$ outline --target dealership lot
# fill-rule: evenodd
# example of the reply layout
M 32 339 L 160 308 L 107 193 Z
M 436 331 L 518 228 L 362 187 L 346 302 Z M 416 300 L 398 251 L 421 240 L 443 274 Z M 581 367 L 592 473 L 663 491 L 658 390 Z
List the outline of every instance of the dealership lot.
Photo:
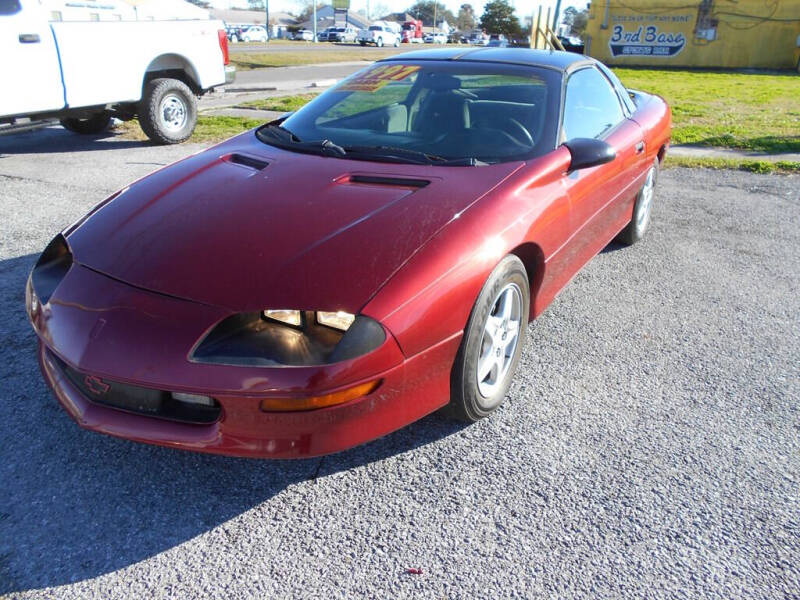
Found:
M 117 187 L 204 146 L 157 147 L 117 138 L 80 138 L 52 129 L 0 138 L 0 406 L 4 414 L 0 435 L 0 591 L 14 598 L 245 597 L 596 597 L 627 596 L 790 597 L 800 589 L 800 303 L 800 185 L 798 176 L 767 176 L 728 171 L 672 169 L 662 173 L 652 229 L 643 243 L 627 249 L 612 244 L 586 267 L 540 319 L 529 327 L 526 349 L 506 405 L 488 420 L 468 427 L 433 416 L 371 444 L 326 458 L 291 462 L 257 461 L 198 455 L 135 444 L 81 431 L 45 389 L 36 365 L 33 334 L 25 318 L 22 293 L 27 272 L 50 238 Z

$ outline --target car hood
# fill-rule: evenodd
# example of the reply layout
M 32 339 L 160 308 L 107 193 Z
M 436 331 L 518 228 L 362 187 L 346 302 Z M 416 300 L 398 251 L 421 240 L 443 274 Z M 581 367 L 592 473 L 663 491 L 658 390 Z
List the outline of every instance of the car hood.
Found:
M 76 262 L 139 288 L 239 311 L 259 310 L 263 308 L 358 311 L 411 255 L 458 214 L 517 169 L 520 162 L 480 167 L 440 167 L 362 162 L 294 153 L 267 146 L 248 133 L 155 172 L 112 197 L 66 233 Z

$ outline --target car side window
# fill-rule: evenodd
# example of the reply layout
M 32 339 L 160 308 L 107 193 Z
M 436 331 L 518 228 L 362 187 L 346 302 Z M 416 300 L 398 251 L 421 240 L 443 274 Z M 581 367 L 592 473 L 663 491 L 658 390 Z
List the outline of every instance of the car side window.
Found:
M 15 14 L 21 10 L 21 6 L 18 0 L 0 0 L 0 16 L 7 16 Z
M 567 81 L 566 94 L 564 108 L 563 129 L 565 140 L 570 140 L 576 138 L 597 138 L 623 120 L 624 114 L 617 94 L 607 79 L 594 67 L 582 69 L 572 74 Z

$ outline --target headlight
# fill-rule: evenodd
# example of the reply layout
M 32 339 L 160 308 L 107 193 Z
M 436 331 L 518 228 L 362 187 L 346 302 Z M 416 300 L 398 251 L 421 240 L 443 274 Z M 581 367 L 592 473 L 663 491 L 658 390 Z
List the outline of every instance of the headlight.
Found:
M 72 256 L 66 241 L 60 233 L 46 247 L 33 269 L 31 276 L 32 291 L 38 298 L 38 302 L 43 305 L 47 303 L 57 287 L 69 270 L 72 264 Z
M 318 322 L 323 325 L 344 331 L 347 331 L 348 329 L 353 323 L 355 319 L 355 315 L 341 311 L 333 312 L 327 312 L 319 311 L 316 313 Z
M 192 361 L 206 363 L 249 366 L 302 366 L 321 365 L 348 360 L 375 350 L 385 341 L 386 335 L 382 326 L 369 317 L 340 312 L 320 312 L 270 309 L 259 312 L 238 314 L 227 318 L 217 324 L 199 343 L 189 356 Z
M 300 310 L 264 310 L 263 313 L 264 317 L 297 327 L 302 326 L 302 318 Z

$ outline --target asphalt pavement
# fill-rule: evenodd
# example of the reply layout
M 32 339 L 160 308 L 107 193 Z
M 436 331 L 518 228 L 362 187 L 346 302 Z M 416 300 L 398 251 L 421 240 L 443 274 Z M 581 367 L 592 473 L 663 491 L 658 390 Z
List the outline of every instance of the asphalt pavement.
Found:
M 505 405 L 490 418 L 469 427 L 432 416 L 375 442 L 326 458 L 289 462 L 231 459 L 170 450 L 115 439 L 79 429 L 57 404 L 43 383 L 35 360 L 35 337 L 24 315 L 23 292 L 27 272 L 52 236 L 124 183 L 203 146 L 156 147 L 112 137 L 80 137 L 54 128 L 0 139 L 0 497 L 0 592 L 11 598 L 551 598 L 797 598 L 800 585 L 800 177 L 672 168 L 662 173 L 650 232 L 644 242 L 628 249 L 613 244 L 593 260 L 528 330 L 523 358 Z
M 234 82 L 225 89 L 234 90 L 260 88 L 291 89 L 297 87 L 308 87 L 313 83 L 342 79 L 371 64 L 369 61 L 345 61 L 347 62 L 255 69 L 238 71 Z

